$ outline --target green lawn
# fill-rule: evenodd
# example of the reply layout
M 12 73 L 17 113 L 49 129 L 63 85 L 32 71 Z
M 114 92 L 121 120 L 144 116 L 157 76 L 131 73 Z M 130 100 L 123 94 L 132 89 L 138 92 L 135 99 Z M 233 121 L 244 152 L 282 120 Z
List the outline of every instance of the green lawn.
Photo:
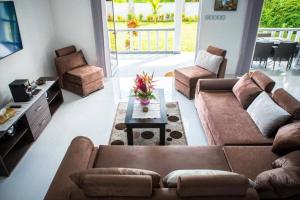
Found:
M 182 22 L 181 45 L 181 51 L 188 52 L 192 52 L 195 50 L 196 40 L 197 26 L 197 22 Z M 126 45 L 125 47 L 126 42 L 129 38 L 129 34 L 126 32 L 119 32 L 117 35 L 117 48 L 119 51 L 126 50 Z M 150 22 L 141 22 L 139 28 L 162 27 L 174 27 L 174 22 L 160 22 L 156 23 Z M 150 50 L 157 50 L 156 45 L 156 32 L 150 32 Z M 148 50 L 148 37 L 146 31 L 141 33 L 142 41 L 142 50 Z M 160 31 L 159 36 L 159 50 L 165 50 L 165 33 Z M 173 50 L 174 31 L 168 33 L 168 50 Z M 115 50 L 114 39 L 114 35 L 110 32 L 110 39 L 111 49 Z M 126 22 L 116 22 L 116 29 L 121 28 L 126 28 Z M 134 42 L 133 49 L 138 49 L 138 36 L 134 36 Z M 109 28 L 113 28 L 113 22 L 108 23 Z

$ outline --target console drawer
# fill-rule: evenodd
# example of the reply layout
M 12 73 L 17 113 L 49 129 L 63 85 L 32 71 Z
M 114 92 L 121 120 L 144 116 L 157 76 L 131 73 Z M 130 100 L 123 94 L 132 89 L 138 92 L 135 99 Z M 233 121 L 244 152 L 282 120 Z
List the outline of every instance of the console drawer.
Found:
M 26 113 L 26 117 L 29 124 L 30 125 L 32 125 L 41 115 L 43 111 L 47 108 L 50 109 L 48 108 L 48 104 L 45 93 L 28 109 L 28 111 Z
M 38 119 L 33 122 L 30 126 L 30 129 L 33 136 L 33 137 L 35 141 L 47 125 L 51 119 L 51 116 L 50 111 L 48 107 L 45 108 L 45 109 L 41 111 L 41 114 Z

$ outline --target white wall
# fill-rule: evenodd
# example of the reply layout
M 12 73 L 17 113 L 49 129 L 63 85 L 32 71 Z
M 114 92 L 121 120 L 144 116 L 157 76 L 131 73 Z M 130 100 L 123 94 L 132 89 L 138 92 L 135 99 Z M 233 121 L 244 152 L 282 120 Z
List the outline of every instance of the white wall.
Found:
M 57 39 L 56 48 L 60 48 L 66 46 L 74 44 L 78 49 L 82 49 L 89 64 L 95 65 L 97 63 L 95 41 L 94 34 L 93 21 L 91 9 L 90 0 L 50 0 L 51 4 L 52 11 L 53 17 L 53 22 L 56 34 Z
M 0 106 L 12 97 L 11 96 L 8 84 L 14 80 L 20 78 L 27 78 L 31 80 L 34 80 L 41 76 L 48 76 L 54 74 L 54 70 L 53 59 L 54 55 L 53 51 L 55 40 L 55 33 L 54 33 L 50 6 L 49 2 L 44 0 L 14 0 L 22 40 L 24 49 L 1 60 L 0 61 Z
M 199 37 L 198 48 L 202 49 L 206 49 L 208 45 L 213 45 L 227 50 L 227 56 L 228 60 L 226 74 L 235 74 L 239 55 L 243 30 L 244 26 L 244 22 L 246 15 L 247 4 L 248 4 L 247 0 L 239 0 L 238 3 L 237 11 L 214 11 L 214 0 L 201 0 L 202 4 L 199 28 Z M 205 20 L 205 15 L 225 15 L 226 19 L 224 20 Z

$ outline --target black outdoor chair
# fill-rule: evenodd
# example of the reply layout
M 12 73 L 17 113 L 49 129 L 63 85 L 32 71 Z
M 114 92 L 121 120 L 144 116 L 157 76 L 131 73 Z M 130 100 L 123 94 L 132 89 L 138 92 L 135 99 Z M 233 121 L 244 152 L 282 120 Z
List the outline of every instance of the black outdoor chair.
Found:
M 296 50 L 297 42 L 282 42 L 277 46 L 273 46 L 274 50 L 274 54 L 272 58 L 273 62 L 273 71 L 275 67 L 275 62 L 278 61 L 279 61 L 279 66 L 282 60 L 287 62 L 287 64 L 286 69 L 290 69 L 291 67 L 292 62 L 294 54 Z
M 253 59 L 253 61 L 259 61 L 261 65 L 262 60 L 264 63 L 264 64 L 265 69 L 267 65 L 267 61 L 269 57 L 272 57 L 272 47 L 274 44 L 273 42 L 269 42 L 257 41 L 256 44 Z

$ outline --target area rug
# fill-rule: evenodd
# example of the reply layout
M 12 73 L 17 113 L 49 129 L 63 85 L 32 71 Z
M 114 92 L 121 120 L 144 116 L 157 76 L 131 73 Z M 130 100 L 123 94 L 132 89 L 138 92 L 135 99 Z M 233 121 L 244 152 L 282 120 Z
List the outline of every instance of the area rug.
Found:
M 186 137 L 183 125 L 178 102 L 166 102 L 166 107 L 168 123 L 166 126 L 166 136 L 165 145 L 187 145 Z M 126 125 L 124 124 L 126 113 L 127 107 L 127 103 L 120 102 L 118 106 L 109 142 L 109 144 L 114 145 L 127 145 L 127 140 Z M 133 128 L 133 139 L 134 145 L 159 145 L 159 129 L 155 128 Z

